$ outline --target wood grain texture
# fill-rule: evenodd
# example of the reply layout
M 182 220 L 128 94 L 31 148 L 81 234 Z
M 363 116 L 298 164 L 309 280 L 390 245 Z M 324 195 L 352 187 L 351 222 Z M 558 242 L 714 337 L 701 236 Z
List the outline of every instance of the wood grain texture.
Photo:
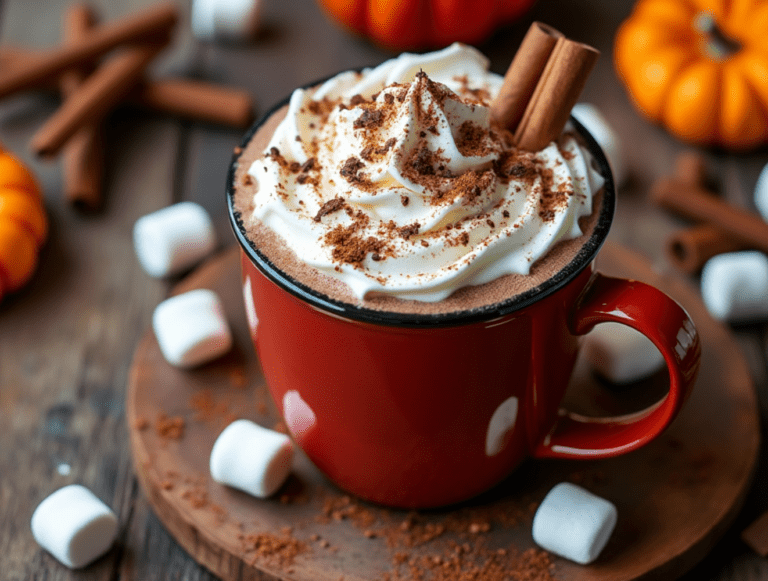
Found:
M 200 202 L 212 214 L 221 240 L 231 240 L 223 202 L 223 183 L 232 149 L 240 140 L 240 132 L 143 113 L 107 120 L 104 214 L 87 218 L 73 213 L 63 200 L 60 163 L 37 160 L 29 150 L 29 139 L 60 103 L 51 94 L 27 93 L 0 102 L 0 140 L 33 168 L 44 188 L 53 231 L 35 278 L 21 294 L 0 304 L 0 485 L 0 579 L 215 580 L 174 541 L 151 510 L 134 477 L 122 413 L 128 370 L 134 349 L 167 285 L 146 277 L 135 264 L 130 239 L 132 223 L 139 215 L 183 199 Z M 686 224 L 647 204 L 647 188 L 659 176 L 672 174 L 675 156 L 686 147 L 636 114 L 612 69 L 612 39 L 618 25 L 630 11 L 634 0 L 562 0 L 555 2 L 539 1 L 519 23 L 503 28 L 479 48 L 490 57 L 492 70 L 503 74 L 531 21 L 546 21 L 569 36 L 597 47 L 602 53 L 581 98 L 598 106 L 622 138 L 630 177 L 622 187 L 611 239 L 644 253 L 662 273 L 669 268 L 662 257 L 665 236 Z M 392 55 L 344 32 L 323 15 L 314 0 L 265 2 L 263 33 L 250 45 L 199 44 L 188 31 L 190 0 L 178 1 L 183 17 L 171 48 L 153 66 L 153 73 L 192 77 L 249 89 L 260 113 L 300 85 L 346 68 L 377 64 Z M 118 512 L 122 529 L 116 546 L 106 557 L 80 573 L 69 572 L 36 546 L 29 531 L 29 519 L 36 504 L 55 488 L 74 482 L 84 483 Z M 754 581 L 768 578 L 768 561 L 752 553 L 739 538 L 740 532 L 768 508 L 768 463 L 760 459 L 755 484 L 733 526 L 703 560 L 683 580 Z M 61 42 L 60 19 L 70 0 L 29 1 L 7 0 L 0 4 L 0 42 L 42 50 Z M 703 151 L 728 200 L 751 209 L 753 184 L 768 155 L 762 150 L 737 156 L 718 151 Z M 761 322 L 734 331 L 755 383 L 762 417 L 768 417 L 768 382 L 766 378 L 765 325 Z M 156 0 L 94 0 L 93 5 L 104 22 L 152 5 Z M 58 465 L 70 465 L 70 475 L 58 474 Z
M 272 499 L 259 500 L 212 482 L 208 472 L 208 460 L 215 438 L 228 423 L 243 416 L 269 428 L 279 423 L 251 344 L 241 296 L 238 249 L 229 250 L 186 278 L 173 292 L 209 287 L 221 296 L 236 340 L 234 352 L 195 371 L 180 371 L 164 361 L 152 331 L 147 331 L 137 348 L 128 385 L 127 415 L 135 466 L 140 483 L 161 521 L 196 560 L 227 581 L 281 578 L 304 581 L 345 579 L 359 581 L 382 579 L 387 571 L 399 571 L 394 555 L 398 551 L 411 557 L 443 557 L 448 541 L 467 542 L 467 535 L 447 533 L 415 548 L 388 545 L 385 532 L 411 514 L 436 526 L 461 519 L 469 510 L 476 521 L 493 523 L 489 532 L 478 536 L 489 546 L 523 551 L 534 547 L 530 533 L 532 509 L 557 481 L 573 480 L 618 505 L 620 522 L 602 557 L 586 568 L 555 558 L 556 571 L 565 579 L 583 581 L 666 580 L 681 575 L 706 555 L 733 520 L 746 495 L 755 468 L 759 443 L 758 408 L 747 366 L 729 332 L 710 318 L 696 294 L 675 278 L 655 275 L 646 261 L 620 247 L 608 246 L 600 253 L 599 270 L 652 283 L 680 301 L 692 315 L 701 334 L 705 356 L 698 382 L 681 415 L 663 436 L 643 449 L 615 459 L 591 462 L 540 461 L 525 464 L 493 491 L 458 507 L 422 512 L 385 510 L 360 502 L 359 506 L 373 516 L 361 527 L 348 522 L 323 522 L 325 503 L 344 498 L 300 453 L 290 483 Z M 668 382 L 664 373 L 621 393 L 605 391 L 582 362 L 570 387 L 569 400 L 580 403 L 575 411 L 588 414 L 612 415 L 641 409 L 663 394 Z M 309 550 L 283 566 L 250 550 L 242 536 L 261 534 L 281 536 L 285 526 L 291 526 L 293 537 L 306 544 Z M 184 418 L 186 428 L 181 439 L 166 439 L 153 428 L 162 415 Z M 196 401 L 205 396 L 216 413 L 202 415 Z M 515 522 L 496 523 L 493 514 L 520 514 Z M 328 540 L 336 552 L 319 546 L 314 537 Z M 365 531 L 386 531 L 369 539 Z

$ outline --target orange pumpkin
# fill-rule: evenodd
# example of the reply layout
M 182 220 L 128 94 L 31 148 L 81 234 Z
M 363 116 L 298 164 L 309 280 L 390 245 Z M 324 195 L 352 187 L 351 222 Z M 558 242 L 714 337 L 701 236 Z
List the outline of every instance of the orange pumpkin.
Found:
M 18 160 L 6 151 L 0 149 L 0 299 L 5 293 L 17 291 L 31 278 L 37 263 L 39 249 L 47 237 L 48 224 L 41 194 L 41 190 L 33 174 Z
M 614 53 L 616 69 L 637 108 L 650 119 L 663 125 L 673 134 L 688 142 L 742 150 L 768 143 L 768 3 L 763 0 L 639 0 L 631 15 L 621 26 L 616 36 Z
M 420 49 L 445 46 L 455 41 L 473 44 L 481 42 L 499 25 L 513 21 L 520 16 L 533 4 L 534 0 L 319 0 L 319 2 L 333 18 L 347 27 L 370 38 L 375 42 L 390 49 Z

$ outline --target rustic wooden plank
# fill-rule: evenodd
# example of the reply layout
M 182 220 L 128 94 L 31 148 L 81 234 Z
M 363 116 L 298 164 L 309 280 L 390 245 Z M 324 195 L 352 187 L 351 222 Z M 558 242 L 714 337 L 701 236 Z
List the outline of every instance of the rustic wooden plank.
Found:
M 4 434 L 0 454 L 0 473 L 14 476 L 0 481 L 0 548 L 3 552 L 2 575 L 3 579 L 112 579 L 119 562 L 134 551 L 125 543 L 136 504 L 136 486 L 128 454 L 124 418 L 124 386 L 134 343 L 147 326 L 154 306 L 166 295 L 167 283 L 150 279 L 141 271 L 133 254 L 130 231 L 136 218 L 171 202 L 181 134 L 178 122 L 135 114 L 111 118 L 108 132 L 107 203 L 104 213 L 90 218 L 68 208 L 61 195 L 60 164 L 33 160 L 27 149 L 28 138 L 59 103 L 54 96 L 30 94 L 15 97 L 0 104 L 0 130 L 4 143 L 32 166 L 44 186 L 52 226 L 50 238 L 42 253 L 39 270 L 28 288 L 0 304 L 0 432 Z M 74 482 L 85 484 L 117 511 L 122 527 L 120 540 L 108 554 L 83 573 L 70 572 L 37 546 L 28 527 L 35 505 L 55 489 Z M 4 3 L 2 25 L 3 41 L 32 48 L 53 47 L 60 39 L 60 18 L 69 1 L 48 2 L 44 10 L 30 8 L 26 2 Z M 116 18 L 152 3 L 148 1 L 101 2 L 97 7 L 105 19 Z M 189 560 L 177 549 L 180 560 Z
M 223 182 L 231 149 L 239 140 L 239 132 L 140 113 L 111 118 L 107 175 L 107 203 L 104 215 L 84 218 L 61 201 L 60 164 L 37 161 L 27 150 L 28 138 L 59 103 L 55 96 L 30 93 L 0 101 L 0 139 L 34 169 L 44 187 L 52 224 L 51 237 L 34 280 L 19 296 L 0 303 L 0 475 L 0 549 L 3 579 L 166 579 L 214 579 L 173 541 L 149 510 L 130 469 L 122 405 L 125 376 L 137 337 L 146 329 L 154 305 L 165 295 L 166 284 L 148 279 L 135 263 L 130 242 L 131 223 L 140 215 L 179 199 L 197 200 L 213 215 L 222 244 L 231 241 L 223 204 Z M 597 46 L 603 53 L 581 99 L 597 104 L 622 137 L 631 178 L 621 190 L 612 240 L 634 248 L 660 263 L 665 235 L 686 223 L 648 205 L 646 198 L 651 181 L 671 172 L 675 155 L 687 147 L 637 114 L 613 71 L 611 43 L 615 29 L 632 8 L 633 0 L 538 2 L 523 20 L 498 32 L 480 48 L 491 57 L 493 71 L 503 72 L 531 20 L 544 20 L 575 37 Z M 343 69 L 378 63 L 393 55 L 342 31 L 321 12 L 314 0 L 265 3 L 265 29 L 259 40 L 247 45 L 212 45 L 195 42 L 188 29 L 189 0 L 180 2 L 184 16 L 172 49 L 152 69 L 158 74 L 187 74 L 250 89 L 261 113 L 297 86 Z M 28 529 L 32 509 L 47 493 L 71 481 L 86 484 L 119 512 L 122 528 L 117 547 L 102 560 L 82 573 L 71 573 L 37 548 Z M 767 579 L 768 565 L 737 540 L 740 531 L 768 506 L 760 493 L 768 481 L 768 467 L 762 462 L 755 485 L 737 522 L 714 553 L 684 579 Z M 71 0 L 50 0 L 41 7 L 22 0 L 8 0 L 1 5 L 0 36 L 3 42 L 39 49 L 60 42 L 60 15 Z M 705 151 L 730 200 L 750 208 L 755 178 L 768 157 L 764 150 L 742 155 Z M 765 373 L 764 325 L 736 331 L 751 367 L 764 415 L 768 394 Z M 100 0 L 92 2 L 106 20 L 152 4 L 156 0 Z

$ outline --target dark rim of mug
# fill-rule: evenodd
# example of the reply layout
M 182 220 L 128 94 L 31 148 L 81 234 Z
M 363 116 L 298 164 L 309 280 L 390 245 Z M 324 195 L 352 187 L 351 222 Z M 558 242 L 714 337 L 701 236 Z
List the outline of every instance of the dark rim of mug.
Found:
M 571 115 L 570 121 L 587 145 L 597 164 L 599 172 L 605 179 L 603 198 L 599 217 L 592 234 L 573 259 L 557 273 L 539 285 L 507 300 L 469 310 L 431 314 L 403 313 L 377 310 L 339 301 L 317 291 L 291 277 L 282 271 L 261 252 L 247 236 L 242 217 L 234 205 L 234 179 L 240 155 L 260 127 L 278 110 L 289 103 L 290 95 L 266 112 L 246 133 L 241 141 L 240 148 L 233 156 L 227 176 L 226 191 L 229 219 L 237 240 L 253 264 L 270 280 L 299 299 L 327 313 L 354 321 L 387 326 L 414 328 L 430 328 L 458 326 L 497 319 L 529 306 L 561 289 L 577 277 L 584 268 L 593 261 L 606 238 L 613 219 L 615 208 L 615 191 L 611 170 L 602 150 L 588 131 Z M 302 89 L 318 85 L 331 77 L 307 84 Z

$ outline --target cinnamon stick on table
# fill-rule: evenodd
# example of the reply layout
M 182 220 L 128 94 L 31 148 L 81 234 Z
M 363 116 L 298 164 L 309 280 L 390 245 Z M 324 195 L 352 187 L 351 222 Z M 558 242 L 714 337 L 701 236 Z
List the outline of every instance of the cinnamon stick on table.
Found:
M 71 203 L 93 211 L 100 209 L 103 200 L 102 189 L 104 156 L 103 151 L 103 128 L 100 122 L 84 124 L 64 146 L 63 157 L 63 184 L 65 198 Z M 86 35 L 95 22 L 95 16 L 92 10 L 84 5 L 74 4 L 65 12 L 63 36 L 65 42 L 74 42 Z M 84 69 L 72 69 L 62 75 L 60 79 L 61 92 L 65 97 L 70 96 L 81 84 L 86 76 Z
M 674 233 L 667 239 L 665 247 L 667 258 L 671 264 L 683 272 L 691 274 L 699 271 L 708 259 L 718 254 L 745 249 L 745 244 L 737 240 L 717 226 L 705 223 Z M 706 181 L 706 166 L 703 158 L 700 154 L 692 152 L 685 152 L 676 158 L 675 169 L 675 178 L 682 183 L 704 190 Z
M 671 178 L 662 178 L 655 183 L 651 191 L 651 200 L 656 204 L 690 219 L 716 226 L 731 237 L 744 245 L 768 253 L 768 224 L 761 217 L 732 205 L 706 192 L 699 187 Z
M 139 84 L 126 98 L 127 102 L 150 110 L 233 127 L 241 129 L 249 127 L 253 120 L 253 103 L 251 95 L 247 91 L 195 80 L 181 79 L 143 79 Z M 35 58 L 34 53 L 17 47 L 3 46 L 0 50 L 0 68 L 25 67 Z M 51 88 L 52 84 L 48 82 L 48 86 L 39 88 Z
M 137 42 L 143 39 L 168 33 L 178 20 L 178 7 L 173 3 L 167 3 L 149 9 L 116 22 L 96 28 L 90 34 L 75 42 L 68 43 L 64 46 L 46 51 L 40 55 L 25 68 L 14 68 L 0 74 L 0 99 L 18 91 L 43 85 L 52 77 L 57 76 L 69 68 L 92 62 L 109 51 L 121 45 Z
M 135 86 L 149 64 L 166 45 L 170 38 L 166 36 L 163 40 L 129 47 L 103 64 L 66 98 L 63 104 L 33 137 L 31 142 L 33 150 L 40 155 L 47 156 L 55 155 L 69 138 L 84 124 L 98 122 L 118 104 Z

